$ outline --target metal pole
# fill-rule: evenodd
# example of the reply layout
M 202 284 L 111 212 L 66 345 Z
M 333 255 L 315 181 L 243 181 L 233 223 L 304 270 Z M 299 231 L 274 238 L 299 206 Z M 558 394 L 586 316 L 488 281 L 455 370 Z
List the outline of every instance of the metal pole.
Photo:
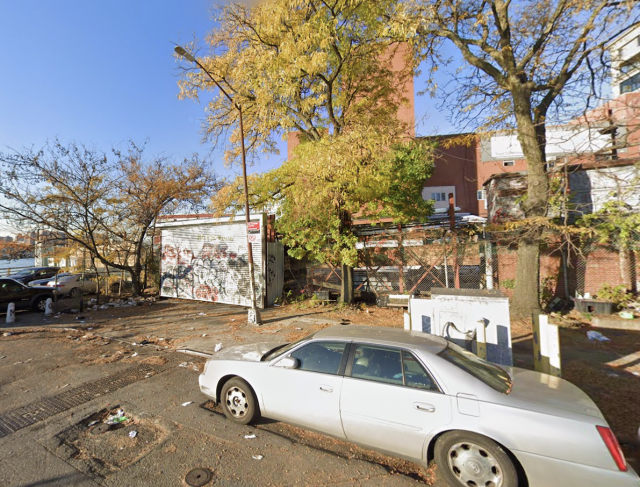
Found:
M 259 311 L 256 305 L 256 300 L 254 276 L 254 265 L 252 248 L 252 244 L 249 239 L 249 234 L 248 230 L 250 219 L 250 214 L 248 188 L 246 166 L 246 156 L 244 140 L 243 113 L 240 106 L 236 104 L 239 114 L 239 119 L 241 135 L 242 163 L 244 189 L 246 222 L 247 226 L 246 230 L 248 251 L 248 259 L 250 279 L 251 308 L 248 314 L 248 322 L 258 325 L 261 325 L 261 319 Z
M 249 239 L 248 226 L 250 219 L 248 188 L 246 170 L 246 152 L 244 140 L 244 136 L 243 117 L 241 105 L 235 102 L 234 100 L 215 79 L 211 73 L 190 53 L 180 46 L 176 46 L 174 50 L 179 55 L 194 63 L 203 71 L 234 106 L 238 110 L 239 118 L 241 141 L 243 178 L 245 203 L 245 210 L 247 227 L 246 231 L 247 235 L 248 257 L 251 300 L 251 307 L 248 313 L 248 322 L 258 325 L 262 324 L 259 311 L 256 305 L 256 301 L 254 275 L 254 267 L 252 245 Z

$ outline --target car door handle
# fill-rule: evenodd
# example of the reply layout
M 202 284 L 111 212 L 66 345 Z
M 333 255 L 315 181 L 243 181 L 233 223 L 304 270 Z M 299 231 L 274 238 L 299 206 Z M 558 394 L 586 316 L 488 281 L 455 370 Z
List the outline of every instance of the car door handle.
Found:
M 429 413 L 435 412 L 436 408 L 431 404 L 416 402 L 413 403 L 415 409 L 425 412 L 431 412 Z
M 322 391 L 331 393 L 332 391 L 333 393 L 333 388 L 330 386 L 324 385 L 320 385 L 319 388 Z

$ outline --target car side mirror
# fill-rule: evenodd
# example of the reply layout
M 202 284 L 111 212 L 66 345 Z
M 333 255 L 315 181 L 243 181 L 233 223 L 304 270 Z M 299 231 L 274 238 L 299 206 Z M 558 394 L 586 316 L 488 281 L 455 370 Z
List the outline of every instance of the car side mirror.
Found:
M 296 358 L 288 356 L 283 358 L 276 363 L 275 362 L 274 366 L 288 369 L 296 369 L 300 367 L 300 361 Z

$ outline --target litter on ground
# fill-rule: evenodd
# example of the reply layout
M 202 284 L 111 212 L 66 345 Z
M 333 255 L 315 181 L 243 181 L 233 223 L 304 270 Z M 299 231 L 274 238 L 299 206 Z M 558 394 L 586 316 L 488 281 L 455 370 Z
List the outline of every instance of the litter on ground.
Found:
M 256 438 L 256 435 L 254 434 L 248 434 L 250 435 L 245 435 L 244 438 L 247 439 L 252 439 Z
M 214 349 L 214 352 L 217 352 L 221 350 L 222 348 L 222 343 L 218 343 L 218 345 L 217 343 Z
M 262 460 L 264 457 L 261 455 L 253 455 L 252 458 L 256 460 Z
M 587 336 L 589 340 L 604 341 L 610 341 L 610 339 L 603 335 L 599 332 L 591 330 L 593 331 L 587 331 Z
M 183 407 L 186 406 L 190 405 L 194 403 L 194 401 L 189 401 L 182 404 Z
M 133 430 L 129 432 L 128 436 L 131 438 L 135 438 L 137 435 L 137 431 Z

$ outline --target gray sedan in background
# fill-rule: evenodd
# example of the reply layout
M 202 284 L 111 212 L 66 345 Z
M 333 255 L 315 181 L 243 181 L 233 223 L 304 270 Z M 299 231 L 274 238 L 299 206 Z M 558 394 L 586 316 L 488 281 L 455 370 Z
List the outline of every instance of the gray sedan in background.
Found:
M 70 296 L 76 298 L 84 294 L 92 294 L 97 292 L 97 275 L 94 273 L 66 273 L 64 274 L 59 274 L 56 279 L 50 280 L 46 285 L 52 288 L 56 288 L 59 295 Z
M 325 329 L 296 342 L 273 348 L 273 344 L 244 345 L 222 350 L 209 360 L 199 378 L 200 390 L 221 405 L 227 418 L 242 425 L 255 421 L 260 415 L 300 426 L 425 465 L 434 459 L 442 475 L 451 486 L 492 487 L 640 486 L 640 479 L 627 464 L 616 439 L 596 404 L 577 387 L 562 379 L 522 369 L 496 366 L 437 336 L 397 329 L 362 326 L 339 326 Z

